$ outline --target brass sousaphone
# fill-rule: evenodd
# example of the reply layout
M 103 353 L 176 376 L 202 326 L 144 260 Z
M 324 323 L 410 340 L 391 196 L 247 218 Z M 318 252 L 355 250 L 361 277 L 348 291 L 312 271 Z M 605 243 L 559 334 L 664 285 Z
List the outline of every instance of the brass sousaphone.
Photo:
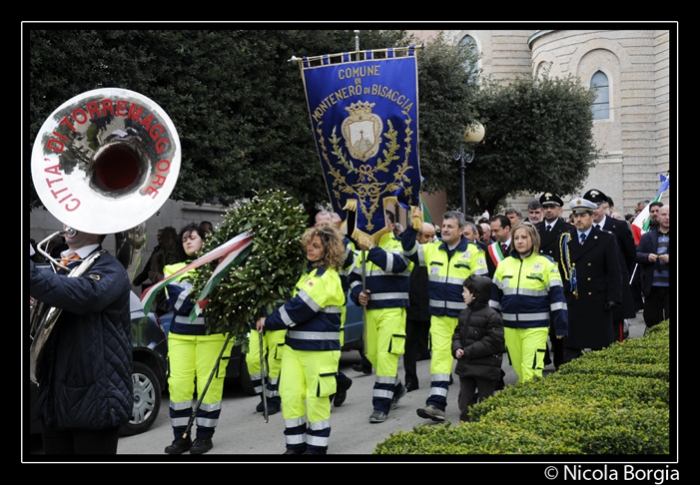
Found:
M 166 113 L 150 99 L 136 92 L 117 88 L 106 88 L 86 92 L 72 98 L 55 110 L 45 122 L 37 135 L 32 152 L 31 167 L 34 186 L 43 206 L 67 227 L 66 232 L 75 230 L 96 234 L 116 234 L 118 243 L 117 255 L 126 267 L 145 240 L 145 223 L 167 200 L 177 181 L 181 159 L 180 141 L 174 125 Z M 42 349 L 62 310 L 37 302 L 30 312 L 30 378 L 37 383 L 36 372 Z M 101 253 L 96 251 L 70 272 L 67 277 L 77 277 L 85 273 Z M 45 252 L 46 244 L 61 232 L 51 235 L 37 245 L 37 251 L 48 258 L 54 268 L 68 269 Z

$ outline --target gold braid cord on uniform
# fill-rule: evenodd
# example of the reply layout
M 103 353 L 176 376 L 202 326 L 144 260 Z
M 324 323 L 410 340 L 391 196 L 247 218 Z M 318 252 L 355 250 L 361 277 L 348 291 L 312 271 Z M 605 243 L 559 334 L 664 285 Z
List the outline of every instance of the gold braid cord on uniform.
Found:
M 575 297 L 578 298 L 578 294 L 576 274 L 576 268 L 572 265 L 570 256 L 569 243 L 571 236 L 568 232 L 564 232 L 560 237 L 559 243 L 560 247 L 560 265 L 563 269 L 564 279 L 570 283 L 570 288 Z

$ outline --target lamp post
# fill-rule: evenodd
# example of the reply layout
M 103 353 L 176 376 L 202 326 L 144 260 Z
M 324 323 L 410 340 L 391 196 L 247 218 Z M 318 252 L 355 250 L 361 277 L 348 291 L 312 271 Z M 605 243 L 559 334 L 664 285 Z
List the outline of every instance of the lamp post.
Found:
M 472 163 L 474 159 L 474 152 L 471 148 L 465 152 L 463 144 L 458 151 L 453 152 L 453 158 L 460 162 L 461 178 L 461 212 L 466 215 L 465 173 L 466 164 Z M 469 143 L 477 143 L 483 140 L 485 131 L 483 126 L 479 122 L 475 122 L 465 128 L 464 140 Z
M 465 182 L 465 172 L 466 164 L 471 163 L 474 158 L 474 151 L 469 151 L 465 153 L 463 146 L 460 146 L 460 150 L 453 152 L 453 158 L 460 162 L 461 178 L 461 210 L 463 214 L 466 214 L 466 205 Z

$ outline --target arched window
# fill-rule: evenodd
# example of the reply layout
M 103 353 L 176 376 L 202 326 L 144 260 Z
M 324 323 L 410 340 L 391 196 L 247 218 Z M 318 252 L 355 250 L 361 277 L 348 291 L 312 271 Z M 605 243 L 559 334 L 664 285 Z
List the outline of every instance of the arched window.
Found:
M 476 42 L 474 38 L 469 35 L 465 35 L 459 42 L 460 46 L 465 46 L 469 52 L 473 54 L 475 58 L 478 56 L 478 47 Z M 478 67 L 475 60 L 473 64 L 470 62 L 465 63 L 464 67 L 467 72 L 472 72 L 472 80 L 476 80 L 478 75 L 476 71 Z
M 609 86 L 608 77 L 601 71 L 597 71 L 593 76 L 590 83 L 591 87 L 595 89 L 596 96 L 592 104 L 593 120 L 605 119 L 609 119 Z

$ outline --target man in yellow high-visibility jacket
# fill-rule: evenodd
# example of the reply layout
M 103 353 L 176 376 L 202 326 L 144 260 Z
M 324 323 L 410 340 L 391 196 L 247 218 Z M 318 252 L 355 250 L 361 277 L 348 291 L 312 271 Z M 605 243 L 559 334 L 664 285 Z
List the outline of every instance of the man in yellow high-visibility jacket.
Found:
M 461 233 L 466 222 L 462 213 L 457 211 L 450 211 L 444 214 L 441 229 L 442 239 L 421 245 L 416 242 L 416 230 L 410 225 L 402 235 L 402 245 L 406 256 L 416 264 L 427 267 L 429 280 L 429 305 L 431 316 L 430 334 L 432 343 L 431 374 L 431 390 L 425 406 L 417 410 L 418 416 L 436 421 L 444 421 L 449 383 L 453 360 L 451 349 L 452 336 L 457 324 L 459 314 L 466 306 L 462 297 L 462 285 L 465 279 L 472 275 L 487 275 L 486 254 L 474 243 L 469 242 Z M 416 221 L 422 218 L 420 208 L 415 208 L 412 216 Z

